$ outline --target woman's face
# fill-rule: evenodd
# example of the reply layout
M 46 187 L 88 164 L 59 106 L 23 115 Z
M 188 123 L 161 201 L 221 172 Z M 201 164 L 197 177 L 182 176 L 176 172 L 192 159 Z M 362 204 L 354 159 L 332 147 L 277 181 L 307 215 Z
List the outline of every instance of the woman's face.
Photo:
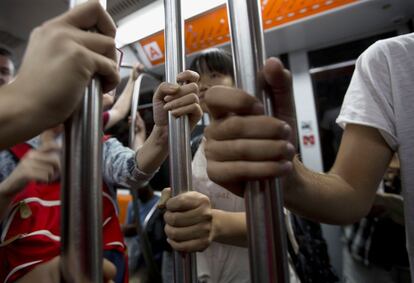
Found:
M 222 74 L 217 72 L 210 72 L 206 73 L 200 74 L 200 79 L 198 83 L 200 94 L 199 96 L 200 100 L 200 104 L 204 112 L 209 113 L 209 112 L 205 103 L 204 97 L 207 90 L 213 86 L 225 86 L 232 87 L 233 85 L 233 80 L 231 76 L 229 75 Z

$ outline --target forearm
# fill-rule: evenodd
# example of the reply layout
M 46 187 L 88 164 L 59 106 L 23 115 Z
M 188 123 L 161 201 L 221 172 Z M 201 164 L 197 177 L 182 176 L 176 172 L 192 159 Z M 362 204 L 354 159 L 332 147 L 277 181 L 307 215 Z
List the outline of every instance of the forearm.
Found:
M 0 183 L 0 220 L 3 220 L 6 215 L 6 213 L 13 199 L 16 194 L 20 190 L 23 185 L 24 184 L 18 184 L 18 182 L 14 181 L 13 177 L 9 175 L 9 177 L 4 180 L 4 181 Z
M 122 117 L 124 117 L 129 113 L 131 106 L 132 95 L 134 90 L 134 85 L 135 81 L 133 81 L 130 77 L 125 88 L 113 106 L 112 109 L 116 110 Z
M 225 244 L 238 246 L 243 247 L 247 247 L 247 237 L 246 214 L 243 212 L 229 212 L 216 209 L 212 210 L 213 217 L 214 241 Z
M 41 116 L 39 113 L 30 102 L 31 101 L 27 98 L 22 99 L 21 91 L 15 82 L 1 87 L 0 104 L 0 150 L 28 139 L 40 133 L 44 129 L 49 126 L 51 122 L 48 120 L 48 116 L 43 113 Z
M 136 162 L 140 170 L 146 173 L 150 174 L 159 168 L 166 158 L 168 154 L 168 145 L 167 132 L 163 129 L 159 128 L 158 126 L 154 126 L 154 128 L 150 135 L 143 145 L 138 151 L 136 155 Z
M 353 223 L 367 214 L 374 199 L 368 195 L 356 190 L 338 175 L 331 173 L 324 174 L 311 171 L 304 167 L 296 157 L 293 162 L 294 169 L 292 174 L 283 181 L 285 200 L 285 205 L 293 212 L 316 221 L 340 225 Z

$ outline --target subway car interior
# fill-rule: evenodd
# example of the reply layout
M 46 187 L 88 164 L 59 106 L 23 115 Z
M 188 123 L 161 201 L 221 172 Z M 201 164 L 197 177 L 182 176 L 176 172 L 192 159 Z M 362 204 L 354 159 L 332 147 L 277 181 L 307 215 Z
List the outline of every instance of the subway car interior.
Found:
M 0 114 L 0 206 L 0 282 L 51 282 L 232 283 L 328 283 L 413 282 L 410 275 L 414 270 L 414 231 L 412 193 L 414 171 L 414 0 L 17 0 L 0 0 L 0 96 L 23 95 L 16 104 L 5 98 L 0 104 L 20 115 L 19 119 Z M 40 106 L 19 109 L 32 101 Z

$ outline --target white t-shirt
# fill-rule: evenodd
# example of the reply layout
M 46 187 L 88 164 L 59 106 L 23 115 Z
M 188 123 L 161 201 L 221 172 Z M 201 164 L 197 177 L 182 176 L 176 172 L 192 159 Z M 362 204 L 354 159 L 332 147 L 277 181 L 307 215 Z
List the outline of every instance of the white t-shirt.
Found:
M 197 268 L 199 281 L 205 283 L 250 283 L 249 262 L 248 249 L 214 242 L 204 251 L 197 254 Z M 207 164 L 204 152 L 204 141 L 202 141 L 196 153 L 192 162 L 193 186 L 195 190 L 208 196 L 212 204 L 213 208 L 231 212 L 241 212 L 245 211 L 244 200 L 211 181 L 208 177 L 206 169 Z
M 414 33 L 379 41 L 366 50 L 358 59 L 353 77 L 345 98 L 337 123 L 343 127 L 349 123 L 373 127 L 378 129 L 392 150 L 398 151 L 401 163 L 401 176 L 405 208 L 405 217 L 411 273 L 414 274 L 414 180 Z

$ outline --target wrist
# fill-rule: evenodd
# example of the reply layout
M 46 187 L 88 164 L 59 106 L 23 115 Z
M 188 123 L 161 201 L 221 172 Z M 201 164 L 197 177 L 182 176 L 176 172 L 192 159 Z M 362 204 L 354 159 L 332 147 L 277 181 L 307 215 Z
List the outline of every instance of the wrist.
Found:
M 301 194 L 297 191 L 302 189 L 304 185 L 303 181 L 303 177 L 306 170 L 303 164 L 300 160 L 297 153 L 292 160 L 293 168 L 292 172 L 288 175 L 282 179 L 282 184 L 284 196 L 284 202 L 287 207 L 291 207 L 291 205 L 295 203 L 295 198 L 297 202 L 297 196 Z
M 154 127 L 151 133 L 151 139 L 153 139 L 154 140 L 156 145 L 165 146 L 169 145 L 168 144 L 168 128 L 169 127 L 165 126 L 154 125 Z
M 27 181 L 26 181 L 21 178 L 16 177 L 16 176 L 12 174 L 2 182 L 0 193 L 1 197 L 1 198 L 10 199 L 12 198 L 24 188 L 27 183 Z
M 213 209 L 212 210 L 212 241 L 219 242 L 219 241 L 223 234 L 223 230 L 221 218 L 222 212 L 221 210 Z

